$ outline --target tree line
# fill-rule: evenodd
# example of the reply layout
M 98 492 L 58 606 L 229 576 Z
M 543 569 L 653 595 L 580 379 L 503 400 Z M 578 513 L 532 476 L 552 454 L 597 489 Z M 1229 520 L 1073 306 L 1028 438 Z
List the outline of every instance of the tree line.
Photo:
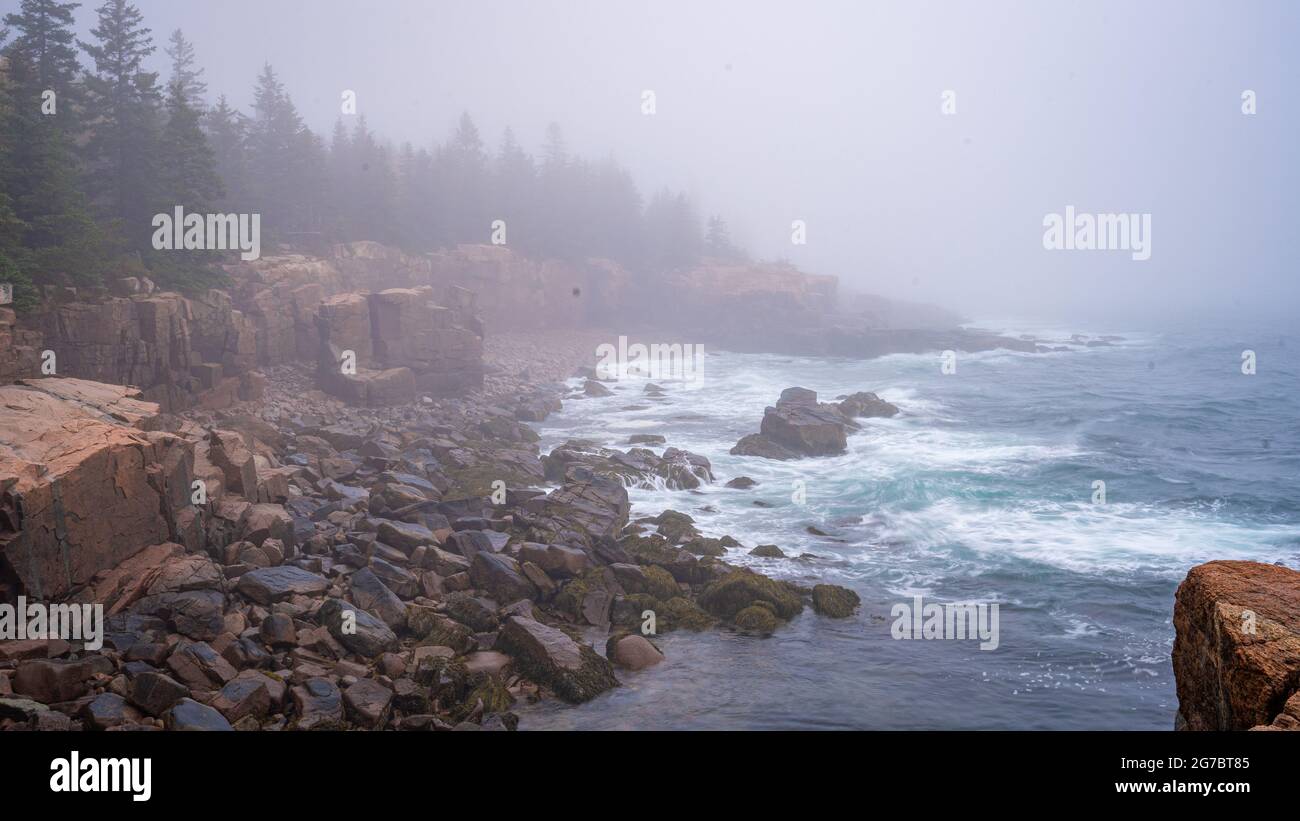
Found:
M 370 238 L 418 253 L 460 244 L 491 242 L 495 220 L 504 221 L 507 246 L 527 255 L 575 260 L 606 256 L 647 277 L 690 264 L 704 256 L 743 259 L 717 215 L 704 222 L 686 194 L 663 189 L 645 201 L 628 171 L 612 159 L 591 160 L 568 151 L 559 125 L 550 125 L 538 155 L 528 153 L 508 127 L 495 148 L 489 148 L 469 114 L 463 114 L 445 142 L 428 146 L 396 145 L 371 131 L 363 115 L 341 116 L 327 142 L 305 125 L 289 94 L 269 63 L 256 77 L 251 111 L 239 111 L 222 94 L 212 103 L 193 46 L 179 29 L 163 45 L 171 67 L 165 80 L 145 67 L 157 45 L 139 10 L 127 0 L 106 0 L 96 11 L 96 23 L 85 42 L 74 35 L 74 12 L 81 3 L 58 0 L 23 0 L 0 26 L 0 283 L 13 282 L 19 310 L 35 304 L 39 285 L 99 286 L 116 276 L 147 275 L 162 287 L 189 291 L 223 284 L 213 252 L 164 252 L 153 248 L 153 216 L 181 206 L 188 213 L 261 213 L 263 250 Z

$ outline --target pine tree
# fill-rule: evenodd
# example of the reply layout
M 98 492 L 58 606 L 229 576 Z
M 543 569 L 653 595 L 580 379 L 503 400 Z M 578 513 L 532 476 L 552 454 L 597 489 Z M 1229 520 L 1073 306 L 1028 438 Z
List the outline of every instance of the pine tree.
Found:
M 223 192 L 221 181 L 216 172 L 214 154 L 200 127 L 200 114 L 188 104 L 185 85 L 178 78 L 168 85 L 167 118 L 159 144 L 157 183 L 161 210 L 170 213 L 177 205 L 187 213 L 210 214 Z M 157 252 L 150 256 L 151 268 L 160 285 L 191 290 L 220 281 L 216 268 L 217 258 L 213 254 L 188 250 L 183 253 L 172 251 Z
M 130 249 L 145 250 L 151 247 L 152 217 L 158 207 L 156 162 L 161 101 L 156 73 L 143 70 L 144 59 L 154 52 L 150 29 L 144 26 L 139 9 L 125 0 L 107 0 L 97 11 L 99 24 L 91 30 L 97 42 L 81 44 L 95 62 L 96 73 L 85 78 L 89 93 L 88 112 L 93 129 L 87 148 L 90 192 L 108 217 L 119 222 L 121 234 Z
M 209 144 L 213 152 L 216 174 L 223 184 L 224 196 L 217 201 L 222 212 L 243 212 L 248 210 L 245 203 L 247 198 L 246 182 L 247 166 L 246 156 L 247 118 L 229 105 L 225 94 L 218 98 L 217 104 L 204 115 L 203 121 Z
M 703 253 L 708 256 L 729 261 L 742 260 L 744 256 L 735 245 L 731 238 L 729 229 L 724 219 L 718 215 L 714 215 L 709 218 L 704 243 Z
M 271 66 L 267 63 L 258 78 L 254 96 L 254 116 L 250 125 L 248 139 L 248 207 L 261 215 L 264 248 L 289 241 L 299 234 L 320 232 L 325 226 L 329 188 L 325 168 L 326 151 L 317 137 L 304 127 L 294 105 Z
M 193 44 L 185 38 L 182 30 L 178 28 L 171 33 L 165 52 L 170 57 L 172 71 L 169 83 L 180 83 L 183 97 L 187 105 L 197 112 L 203 112 L 206 107 L 207 84 L 202 80 L 203 68 L 197 68 Z
M 69 132 L 76 94 L 75 82 L 80 69 L 78 62 L 73 29 L 75 22 L 73 13 L 81 4 L 77 2 L 60 2 L 56 0 L 22 0 L 18 12 L 5 15 L 4 24 L 16 32 L 15 40 L 9 48 L 24 55 L 32 72 L 30 88 L 18 89 L 21 93 L 34 90 L 55 92 L 55 97 L 58 121 Z M 17 96 L 16 101 L 20 103 L 25 99 Z
M 0 149 L 5 154 L 0 166 L 0 188 L 7 197 L 12 219 L 6 218 L 10 249 L 6 254 L 23 279 L 39 284 L 67 281 L 78 284 L 99 284 L 101 262 L 111 252 L 104 234 L 89 216 L 73 148 L 78 119 L 76 78 L 80 69 L 73 43 L 73 10 L 80 4 L 38 0 L 23 0 L 18 12 L 4 17 L 15 38 L 4 48 L 6 102 L 0 106 Z M 53 114 L 45 106 L 45 91 L 54 91 Z M 21 232 L 19 243 L 13 242 L 14 231 Z

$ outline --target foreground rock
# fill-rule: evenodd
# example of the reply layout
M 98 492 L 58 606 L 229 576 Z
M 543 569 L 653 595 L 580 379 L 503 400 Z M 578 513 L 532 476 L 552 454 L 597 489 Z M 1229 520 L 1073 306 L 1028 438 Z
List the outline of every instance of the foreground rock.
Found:
M 78 379 L 51 378 L 26 381 L 0 388 L 0 581 L 16 577 L 31 596 L 54 599 L 125 561 L 145 547 L 172 539 L 178 530 L 180 509 L 189 504 L 194 444 L 172 434 L 144 430 L 156 421 L 159 406 L 140 400 L 140 391 Z
M 497 642 L 499 648 L 512 656 L 520 669 L 549 686 L 563 699 L 575 703 L 586 701 L 618 685 L 609 662 L 585 644 L 580 644 L 561 631 L 527 618 L 511 617 L 501 632 Z
M 1191 730 L 1300 729 L 1300 646 L 1300 572 L 1279 566 L 1243 561 L 1214 561 L 1192 568 L 1176 593 L 1174 612 L 1175 639 L 1172 657 L 1179 702 L 1179 725 Z

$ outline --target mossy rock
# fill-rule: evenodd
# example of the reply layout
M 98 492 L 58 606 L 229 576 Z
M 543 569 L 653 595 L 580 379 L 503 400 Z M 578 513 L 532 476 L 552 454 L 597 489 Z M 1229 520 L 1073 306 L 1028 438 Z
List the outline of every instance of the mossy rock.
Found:
M 710 628 L 715 624 L 716 620 L 694 602 L 682 596 L 677 596 L 661 604 L 661 609 L 656 611 L 659 623 L 660 630 L 685 629 L 696 631 L 701 631 Z
M 474 712 L 480 699 L 483 705 L 482 715 L 507 712 L 514 703 L 514 698 L 499 679 L 492 675 L 481 674 L 465 698 L 464 702 L 453 711 L 453 716 L 457 722 L 467 719 Z
M 448 470 L 447 475 L 452 485 L 443 495 L 444 499 L 491 497 L 494 490 L 494 481 L 502 480 L 510 487 L 533 487 L 537 481 L 536 477 L 527 475 L 500 465 L 485 464 L 459 469 Z
M 642 620 L 641 614 L 647 610 L 655 612 L 657 619 L 659 612 L 663 609 L 660 601 L 653 596 L 644 593 L 626 594 L 616 599 L 612 611 L 612 622 L 619 627 L 639 627 Z
M 475 647 L 477 643 L 472 630 L 467 626 L 456 621 L 449 617 L 440 615 L 436 619 L 424 637 L 417 642 L 417 646 L 443 646 L 452 648 L 455 653 L 462 654 L 467 653 Z
M 813 607 L 815 612 L 834 618 L 845 618 L 852 615 L 861 602 L 859 596 L 853 591 L 837 585 L 825 584 L 818 584 L 813 587 L 812 592 Z
M 773 606 L 776 616 L 788 620 L 802 611 L 803 603 L 798 594 L 792 590 L 790 585 L 744 569 L 738 569 L 709 584 L 698 598 L 699 605 L 708 612 L 725 619 L 734 619 L 739 612 L 757 602 L 768 602 Z
M 658 526 L 658 533 L 673 543 L 679 543 L 694 538 L 699 535 L 694 526 L 693 520 L 689 515 L 669 509 L 664 511 L 653 520 Z
M 785 558 L 786 554 L 776 545 L 759 545 L 749 552 L 748 554 L 756 557 L 769 558 Z
M 743 632 L 758 635 L 769 635 L 778 627 L 779 621 L 770 606 L 760 606 L 767 603 L 762 603 L 744 608 L 737 613 L 734 620 L 735 626 Z
M 701 537 L 697 537 L 684 544 L 682 548 L 693 554 L 701 556 L 720 557 L 724 556 L 726 552 L 720 540 L 715 538 Z
M 651 565 L 643 568 L 648 593 L 656 599 L 666 601 L 681 595 L 681 588 L 670 572 L 658 566 Z
M 582 604 L 590 589 L 588 584 L 583 578 L 568 580 L 556 595 L 553 601 L 554 607 L 559 611 L 576 619 L 580 619 L 582 615 Z
M 647 565 L 670 565 L 679 562 L 679 550 L 670 545 L 663 537 L 652 534 L 647 536 L 636 535 L 623 537 L 618 543 L 638 564 Z

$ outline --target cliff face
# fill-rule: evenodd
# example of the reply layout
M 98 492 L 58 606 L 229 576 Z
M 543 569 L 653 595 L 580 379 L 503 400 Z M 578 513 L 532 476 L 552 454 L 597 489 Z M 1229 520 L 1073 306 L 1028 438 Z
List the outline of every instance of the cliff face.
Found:
M 1174 613 L 1175 639 L 1172 657 L 1178 692 L 1180 726 L 1197 730 L 1300 729 L 1300 572 L 1274 565 L 1242 561 L 1214 561 L 1193 568 L 1177 590 Z
M 473 293 L 440 283 L 428 261 L 368 242 L 338 247 L 330 258 L 289 254 L 229 265 L 230 287 L 189 298 L 173 293 L 160 293 L 135 277 L 115 282 L 116 296 L 64 294 L 35 316 L 19 324 L 12 311 L 0 308 L 0 383 L 41 376 L 67 376 L 141 387 L 144 399 L 158 403 L 163 411 L 177 411 L 202 403 L 215 408 L 236 398 L 253 399 L 258 389 L 257 369 L 296 361 L 317 362 L 323 347 L 318 316 L 323 301 L 340 293 L 379 291 L 395 287 L 425 287 L 420 297 L 431 318 L 426 329 L 422 323 L 424 308 L 415 313 L 393 308 L 394 297 L 376 300 L 376 323 L 385 367 L 411 366 L 421 377 L 419 387 L 431 392 L 458 392 L 481 384 L 481 326 Z M 52 371 L 42 371 L 44 351 L 53 352 Z

